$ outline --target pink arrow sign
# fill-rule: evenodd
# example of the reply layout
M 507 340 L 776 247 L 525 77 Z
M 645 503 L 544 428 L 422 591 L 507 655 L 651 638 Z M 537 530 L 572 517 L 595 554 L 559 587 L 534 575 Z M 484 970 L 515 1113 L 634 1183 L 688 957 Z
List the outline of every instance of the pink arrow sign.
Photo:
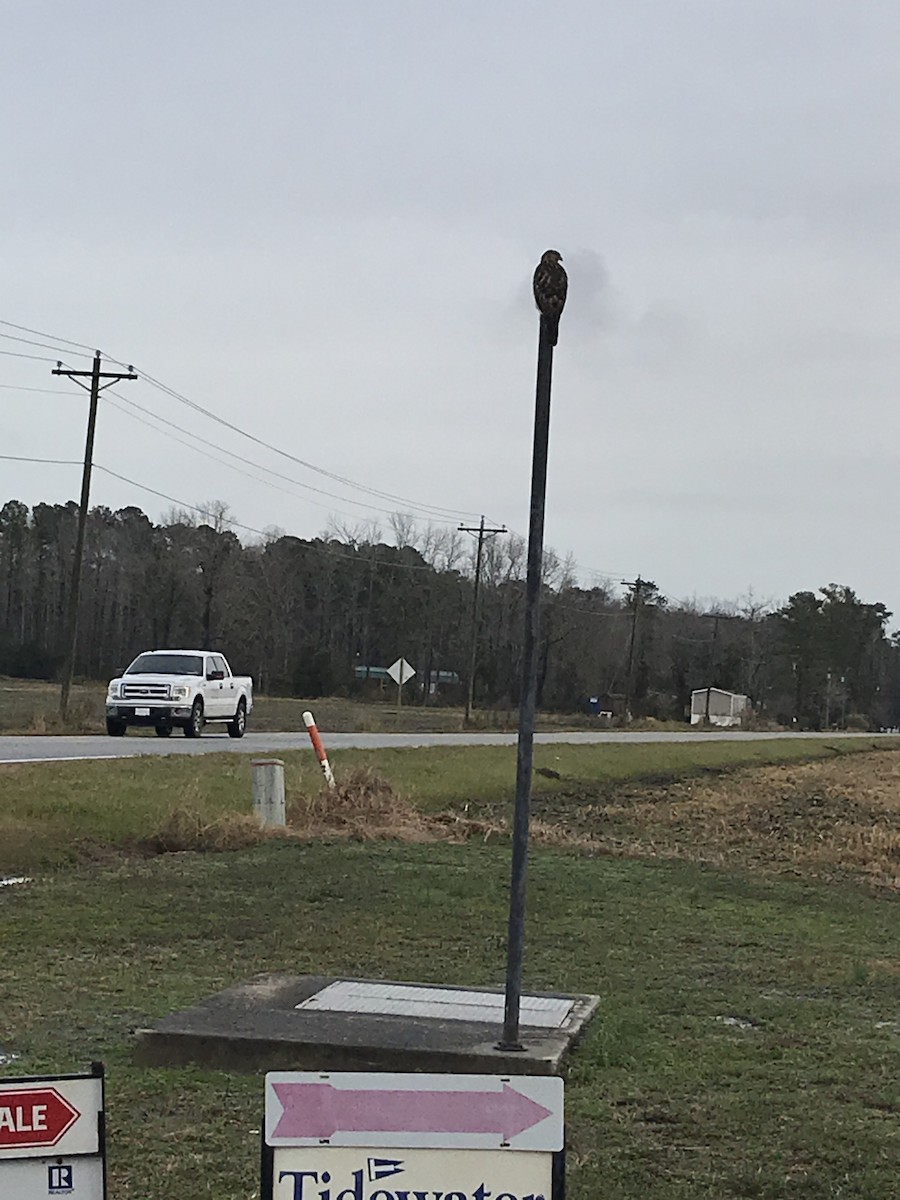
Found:
M 356 1089 L 335 1087 L 328 1082 L 274 1082 L 273 1089 L 284 1109 L 272 1135 L 274 1139 L 326 1139 L 338 1134 L 495 1134 L 508 1142 L 552 1115 L 552 1111 L 504 1082 L 501 1091 L 472 1090 Z

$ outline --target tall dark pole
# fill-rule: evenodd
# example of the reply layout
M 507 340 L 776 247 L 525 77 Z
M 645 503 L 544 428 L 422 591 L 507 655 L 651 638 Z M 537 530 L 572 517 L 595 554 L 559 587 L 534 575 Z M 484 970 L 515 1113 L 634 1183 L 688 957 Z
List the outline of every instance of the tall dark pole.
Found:
M 517 753 L 517 764 L 511 874 L 505 1006 L 503 1033 L 498 1048 L 507 1051 L 520 1051 L 519 1026 L 523 953 L 534 727 L 537 687 L 537 653 L 541 583 L 553 348 L 555 341 L 543 315 L 540 321 L 529 532 L 526 583 L 526 607 Z
M 63 722 L 67 720 L 69 697 L 73 678 L 78 629 L 78 616 L 83 554 L 93 460 L 93 449 L 101 378 L 109 381 L 104 388 L 117 381 L 138 378 L 133 372 L 100 372 L 101 360 L 100 352 L 96 350 L 91 371 L 79 371 L 63 369 L 60 363 L 51 374 L 68 376 L 78 383 L 78 377 L 90 377 L 90 400 L 79 511 L 69 596 L 65 658 L 63 665 L 60 698 L 60 717 Z
M 477 533 L 478 537 L 471 617 L 469 665 L 467 687 L 467 697 L 465 710 L 464 723 L 469 725 L 474 698 L 474 686 L 477 652 L 477 620 L 484 536 L 507 532 L 505 526 L 494 529 L 486 529 L 484 516 L 482 515 L 479 526 L 475 528 L 459 525 L 458 531 Z
M 716 645 L 718 633 L 719 615 L 717 612 L 714 616 L 714 626 L 712 642 L 712 648 L 710 674 L 711 678 L 716 678 Z M 706 690 L 705 713 L 705 724 L 709 726 L 710 718 L 710 705 L 711 687 L 709 684 Z
M 638 616 L 641 594 L 641 590 L 645 583 L 639 575 L 634 581 L 622 581 L 623 585 L 629 586 L 634 589 L 633 598 L 631 628 L 629 644 L 626 680 L 625 713 L 626 720 L 630 720 L 631 714 L 631 706 L 633 695 L 633 667 Z

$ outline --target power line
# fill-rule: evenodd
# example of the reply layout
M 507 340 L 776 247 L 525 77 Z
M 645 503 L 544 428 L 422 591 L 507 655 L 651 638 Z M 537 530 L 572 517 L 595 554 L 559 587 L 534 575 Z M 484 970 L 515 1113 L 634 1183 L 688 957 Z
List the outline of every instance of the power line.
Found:
M 7 390 L 57 395 L 71 395 L 63 389 L 53 389 L 24 386 L 9 384 L 0 384 L 0 388 Z
M 141 377 L 148 383 L 197 412 L 261 446 L 305 468 L 341 484 L 391 502 L 456 518 L 477 515 L 471 512 L 415 501 L 362 484 L 304 460 L 254 435 L 164 384 L 144 371 L 140 371 Z
M 116 479 L 154 495 L 180 507 L 204 516 L 209 516 L 209 509 L 192 504 L 135 481 L 95 462 L 94 469 Z M 437 569 L 428 564 L 423 565 L 397 562 L 380 564 L 390 569 L 398 569 L 433 572 Z M 221 520 L 226 524 L 266 538 L 270 535 L 266 531 L 249 526 L 234 519 L 222 516 Z M 357 556 L 339 553 L 329 546 L 315 547 L 311 539 L 306 543 L 333 556 L 356 562 L 360 561 Z M 395 549 L 402 550 L 401 546 Z
M 348 487 L 407 508 L 455 519 L 478 516 L 474 512 L 445 507 L 417 501 L 368 486 L 302 459 L 279 447 L 269 443 L 187 397 L 147 372 L 140 370 L 139 375 L 152 386 L 204 416 L 267 449 L 286 458 L 307 469 Z M 0 324 L 58 342 L 80 347 L 93 353 L 92 349 L 85 344 L 0 319 Z M 106 354 L 106 358 L 111 362 L 131 369 L 131 365 Z M 345 502 L 357 503 L 345 497 Z
M 0 319 L 0 324 L 20 331 L 33 334 L 38 337 L 47 338 L 52 341 L 80 348 L 94 354 L 94 348 L 86 344 L 75 341 L 38 330 L 33 329 L 5 320 Z M 108 355 L 106 357 L 117 365 L 122 366 L 126 364 L 117 361 Z
M 45 356 L 41 356 L 20 352 L 5 350 L 0 350 L 0 355 L 25 359 L 42 362 L 49 362 L 54 363 L 58 359 Z
M 29 345 L 53 350 L 63 354 L 68 354 L 83 357 L 91 357 L 86 351 L 66 350 L 55 344 L 21 337 L 0 331 L 0 337 L 10 340 Z
M 70 465 L 82 465 L 80 460 L 67 460 L 19 456 L 4 454 L 0 454 L 0 459 L 8 461 L 13 461 L 37 464 Z
M 302 495 L 258 475 L 253 474 L 209 452 L 155 426 L 136 413 L 131 413 L 107 398 L 106 402 L 125 415 L 140 422 L 148 427 L 210 460 L 225 466 L 248 479 L 261 483 L 282 493 L 316 506 L 324 510 L 353 520 L 357 519 L 357 514 L 350 514 L 318 501 Z M 389 511 L 349 498 L 339 498 L 347 503 L 360 505 L 381 513 L 385 513 Z M 262 471 L 271 473 L 287 480 L 289 478 L 271 471 L 267 468 L 244 459 L 239 456 L 234 456 Z M 223 448 L 209 443 L 226 454 L 233 453 Z M 310 487 L 312 486 L 296 481 L 298 487 Z M 183 431 L 189 436 L 197 437 L 187 431 Z M 330 493 L 324 492 L 321 494 L 330 495 Z M 312 489 L 318 491 L 322 489 Z
M 150 412 L 142 406 L 116 392 L 111 392 L 120 400 L 137 412 L 130 413 L 106 397 L 106 402 L 111 404 L 125 415 L 137 420 L 151 428 L 155 428 L 150 421 L 156 421 L 241 462 L 258 470 L 299 487 L 333 499 L 384 514 L 389 515 L 396 511 L 350 497 L 336 494 L 281 473 L 241 455 L 190 431 L 167 419 Z M 267 481 L 252 475 L 212 455 L 205 449 L 193 446 L 163 429 L 156 429 L 159 433 L 214 461 L 218 461 L 247 477 L 274 487 L 286 494 L 298 495 Z M 414 511 L 413 515 L 435 523 L 451 525 L 455 523 L 429 514 Z M 298 497 L 325 509 L 335 511 L 331 506 L 303 497 Z M 351 519 L 356 519 L 356 514 L 340 513 Z M 138 412 L 143 413 L 145 417 L 137 416 Z

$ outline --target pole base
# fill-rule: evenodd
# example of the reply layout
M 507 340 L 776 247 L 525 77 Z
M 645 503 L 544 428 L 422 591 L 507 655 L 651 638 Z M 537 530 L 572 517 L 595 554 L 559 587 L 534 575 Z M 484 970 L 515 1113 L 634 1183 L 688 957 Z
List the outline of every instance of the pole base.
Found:
M 502 1052 L 517 1053 L 525 1053 L 525 1046 L 518 1042 L 510 1043 L 501 1041 L 495 1045 L 495 1049 Z

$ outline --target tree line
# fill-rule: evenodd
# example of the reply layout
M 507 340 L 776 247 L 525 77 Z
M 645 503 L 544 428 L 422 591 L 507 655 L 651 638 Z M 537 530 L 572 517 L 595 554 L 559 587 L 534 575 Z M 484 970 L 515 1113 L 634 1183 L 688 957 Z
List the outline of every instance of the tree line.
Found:
M 459 704 L 465 697 L 473 614 L 474 542 L 455 529 L 422 527 L 401 513 L 391 519 L 390 541 L 372 527 L 334 528 L 321 538 L 301 539 L 275 529 L 249 545 L 235 536 L 226 506 L 217 501 L 190 513 L 173 510 L 157 524 L 138 508 L 93 508 L 88 514 L 75 671 L 84 679 L 105 679 L 144 649 L 183 646 L 221 649 L 239 673 L 251 674 L 259 691 L 307 697 L 369 693 L 383 686 L 370 672 L 403 656 L 418 669 L 411 701 Z M 891 616 L 883 604 L 863 602 L 850 587 L 827 583 L 818 592 L 798 591 L 779 607 L 753 597 L 705 608 L 668 599 L 652 581 L 636 579 L 623 594 L 608 585 L 580 586 L 570 565 L 548 551 L 545 556 L 539 665 L 539 705 L 546 710 L 583 711 L 592 697 L 618 718 L 686 719 L 693 690 L 714 686 L 747 695 L 758 718 L 800 728 L 900 726 L 900 644 L 886 629 Z M 64 659 L 66 600 L 70 585 L 78 509 L 76 503 L 27 505 L 11 499 L 0 510 L 0 675 L 52 680 Z M 505 535 L 484 540 L 477 623 L 476 707 L 512 707 L 518 702 L 524 603 L 525 547 L 520 537 Z

